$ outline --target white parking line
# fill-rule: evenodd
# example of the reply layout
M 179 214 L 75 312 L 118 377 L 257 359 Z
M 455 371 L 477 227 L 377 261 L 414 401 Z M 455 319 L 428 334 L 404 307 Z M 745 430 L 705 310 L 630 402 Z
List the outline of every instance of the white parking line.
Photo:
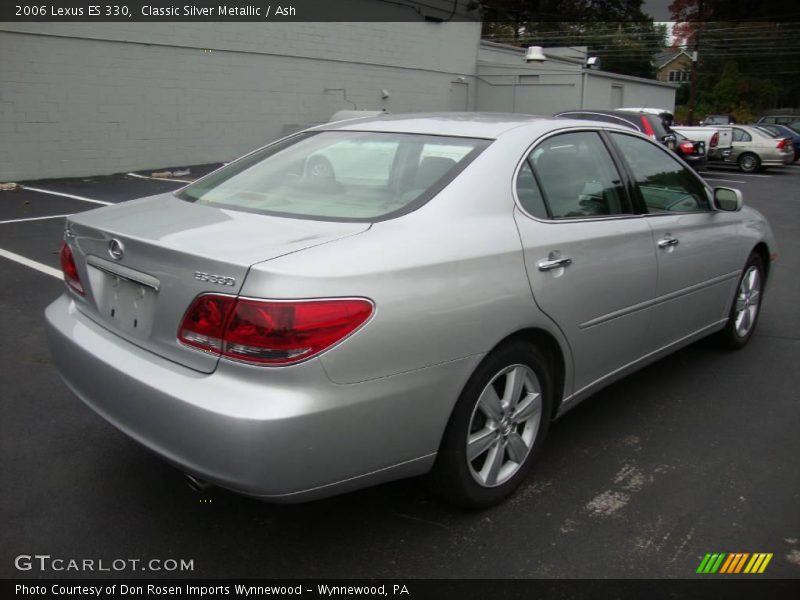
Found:
M 713 181 L 722 181 L 726 182 L 743 183 L 747 183 L 746 181 L 734 180 L 725 179 L 714 177 L 710 177 L 706 176 L 705 179 Z
M 0 221 L 0 225 L 7 224 L 15 223 L 19 223 L 42 220 L 61 218 L 64 218 L 70 216 L 70 214 L 63 214 L 59 215 L 54 215 L 35 217 L 16 219 Z
M 128 176 L 144 179 L 153 180 L 174 182 L 191 183 L 195 180 L 190 180 L 174 178 L 166 178 L 158 177 L 146 176 L 131 172 L 126 174 Z
M 115 203 L 106 201 L 98 200 L 80 196 L 49 190 L 27 186 L 21 186 L 22 188 L 41 193 L 49 194 L 93 203 L 104 205 L 110 205 Z
M 5 250 L 0 248 L 0 256 L 28 267 L 50 276 L 60 279 L 62 278 L 62 274 L 59 270 L 17 254 Z
M 749 177 L 758 178 L 771 178 L 774 176 L 770 175 L 763 175 L 744 173 L 737 173 L 737 176 Z M 715 171 L 720 174 L 724 174 L 726 172 L 724 171 Z

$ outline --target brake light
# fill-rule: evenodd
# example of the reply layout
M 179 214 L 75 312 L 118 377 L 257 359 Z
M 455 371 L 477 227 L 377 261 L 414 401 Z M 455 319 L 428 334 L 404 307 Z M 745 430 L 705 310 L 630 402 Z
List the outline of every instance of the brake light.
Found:
M 208 352 L 249 363 L 263 365 L 288 365 L 310 358 L 331 347 L 358 329 L 372 314 L 373 304 L 365 299 L 349 299 L 274 301 L 253 299 L 241 299 L 213 294 L 204 294 L 197 297 L 183 319 L 178 337 L 181 342 Z
M 781 139 L 777 142 L 776 149 L 781 150 L 785 148 L 788 141 L 788 140 L 784 138 L 785 139 Z
M 653 139 L 657 139 L 655 133 L 651 125 L 647 119 L 644 115 L 640 115 L 640 120 L 643 127 L 644 133 Z
M 718 132 L 715 132 L 712 136 L 709 143 L 710 147 L 717 147 L 719 140 L 719 136 Z
M 684 141 L 679 144 L 679 148 L 682 153 L 687 155 L 691 155 L 694 151 L 694 144 L 688 141 Z
M 65 281 L 69 288 L 81 296 L 85 296 L 85 292 L 79 277 L 78 271 L 76 266 L 71 248 L 66 242 L 62 242 L 62 246 L 60 252 L 60 262 Z
M 191 346 L 208 352 L 219 353 L 222 347 L 222 340 L 226 323 L 235 302 L 235 297 L 210 294 L 203 294 L 196 298 L 185 315 L 180 328 L 178 337 L 181 342 Z

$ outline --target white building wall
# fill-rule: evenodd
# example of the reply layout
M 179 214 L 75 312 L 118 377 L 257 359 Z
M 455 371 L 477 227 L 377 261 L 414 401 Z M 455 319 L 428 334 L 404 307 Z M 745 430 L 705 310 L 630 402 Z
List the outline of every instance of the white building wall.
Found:
M 585 48 L 544 49 L 547 60 L 541 63 L 525 63 L 523 49 L 482 42 L 479 53 L 476 105 L 482 110 L 518 112 L 547 115 L 566 110 L 583 108 L 608 109 L 629 106 L 637 107 L 644 106 L 673 109 L 676 86 L 656 81 L 588 69 L 584 68 L 584 60 L 580 57 Z
M 0 181 L 101 174 L 169 166 L 226 161 L 277 138 L 295 126 L 327 121 L 336 110 L 354 108 L 337 90 L 325 92 L 325 88 L 346 88 L 347 97 L 360 109 L 386 109 L 394 113 L 474 108 L 474 81 L 481 23 L 470 22 L 432 23 L 265 23 L 0 23 Z M 390 92 L 389 99 L 380 99 L 383 88 Z
M 644 81 L 618 76 L 593 73 L 589 71 L 586 83 L 586 94 L 585 107 L 599 109 L 629 107 L 639 107 L 662 108 L 674 111 L 676 86 L 662 84 L 655 82 Z M 613 93 L 612 86 L 622 87 L 622 106 L 612 106 Z

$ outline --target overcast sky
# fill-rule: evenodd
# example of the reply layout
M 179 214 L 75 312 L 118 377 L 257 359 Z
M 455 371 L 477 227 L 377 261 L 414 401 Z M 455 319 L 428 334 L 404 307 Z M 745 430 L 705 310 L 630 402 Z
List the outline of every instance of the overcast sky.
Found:
M 668 21 L 672 20 L 668 6 L 671 4 L 672 0 L 644 0 L 642 8 L 644 13 L 648 14 L 650 16 L 656 21 Z

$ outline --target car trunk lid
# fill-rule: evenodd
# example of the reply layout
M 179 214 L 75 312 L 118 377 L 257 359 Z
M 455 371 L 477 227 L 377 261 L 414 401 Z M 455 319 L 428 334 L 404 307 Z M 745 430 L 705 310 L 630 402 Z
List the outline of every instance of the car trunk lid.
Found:
M 195 297 L 203 293 L 238 294 L 251 265 L 365 231 L 370 223 L 349 223 L 283 218 L 223 209 L 187 202 L 166 194 L 124 203 L 73 215 L 68 221 L 67 232 L 86 296 L 76 301 L 80 311 L 104 327 L 136 345 L 170 360 L 205 373 L 213 372 L 219 357 L 181 344 L 176 337 L 185 313 Z

